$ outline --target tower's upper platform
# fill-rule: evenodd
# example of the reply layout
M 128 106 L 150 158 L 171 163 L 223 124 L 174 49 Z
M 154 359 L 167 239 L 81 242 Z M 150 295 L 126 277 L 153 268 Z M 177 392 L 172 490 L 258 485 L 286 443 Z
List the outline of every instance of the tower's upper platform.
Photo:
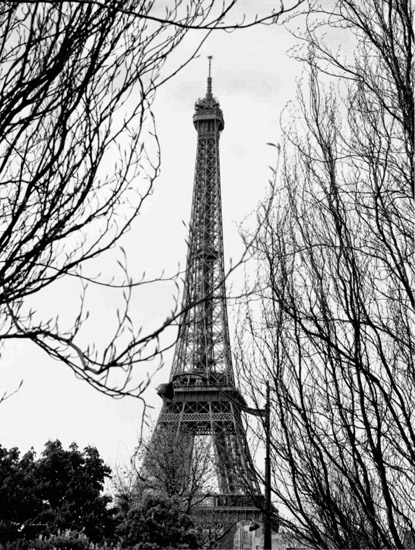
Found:
M 218 101 L 212 94 L 211 60 L 209 56 L 209 75 L 207 81 L 207 89 L 205 97 L 197 100 L 195 104 L 195 113 L 193 116 L 193 122 L 197 130 L 198 128 L 198 122 L 212 120 L 217 120 L 219 124 L 217 129 L 221 132 L 224 128 L 224 121 L 223 114 Z

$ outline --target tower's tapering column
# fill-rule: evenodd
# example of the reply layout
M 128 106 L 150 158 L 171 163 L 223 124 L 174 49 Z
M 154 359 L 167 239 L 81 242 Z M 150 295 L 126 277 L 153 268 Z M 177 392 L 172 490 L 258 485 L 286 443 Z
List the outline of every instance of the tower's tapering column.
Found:
M 219 152 L 219 139 L 224 126 L 223 115 L 218 102 L 212 95 L 212 79 L 209 65 L 209 72 L 206 96 L 196 102 L 193 120 L 197 135 L 197 146 L 192 209 L 183 306 L 183 313 L 173 366 L 172 375 L 195 372 L 202 373 L 220 383 L 233 384 L 234 380 L 231 361 L 225 291 L 220 171 Z

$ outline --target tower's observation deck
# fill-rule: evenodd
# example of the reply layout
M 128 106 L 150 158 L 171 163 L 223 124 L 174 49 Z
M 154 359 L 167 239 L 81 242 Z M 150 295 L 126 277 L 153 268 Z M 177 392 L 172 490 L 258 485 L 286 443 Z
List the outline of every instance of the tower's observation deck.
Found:
M 224 128 L 224 121 L 223 114 L 218 101 L 212 94 L 212 79 L 209 74 L 208 80 L 208 84 L 206 96 L 198 100 L 195 104 L 195 113 L 193 116 L 193 122 L 197 131 L 203 133 L 216 130 L 220 133 Z M 216 121 L 214 123 L 217 127 L 208 124 L 209 121 Z

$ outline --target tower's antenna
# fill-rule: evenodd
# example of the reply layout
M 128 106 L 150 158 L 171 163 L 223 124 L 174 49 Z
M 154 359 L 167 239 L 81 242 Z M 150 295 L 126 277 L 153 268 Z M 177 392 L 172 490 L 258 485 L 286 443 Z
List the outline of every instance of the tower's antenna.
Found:
M 212 97 L 212 83 L 211 68 L 211 64 L 213 57 L 214 56 L 208 56 L 209 68 L 207 83 L 207 97 L 210 98 Z

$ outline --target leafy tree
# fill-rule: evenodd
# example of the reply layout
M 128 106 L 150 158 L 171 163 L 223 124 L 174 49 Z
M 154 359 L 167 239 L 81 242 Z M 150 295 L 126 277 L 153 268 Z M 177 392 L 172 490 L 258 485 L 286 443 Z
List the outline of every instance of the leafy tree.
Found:
M 66 531 L 62 534 L 46 536 L 48 537 L 40 536 L 35 539 L 20 539 L 10 542 L 10 541 L 0 545 L 1 550 L 90 550 L 92 545 L 89 539 L 82 533 Z
M 19 451 L 16 447 L 8 450 L 0 446 L 0 541 L 12 540 L 18 536 L 22 526 L 26 526 L 29 531 L 34 519 L 42 510 L 43 505 L 41 498 L 37 493 L 37 485 L 35 467 L 35 455 L 33 451 L 29 451 L 21 459 Z
M 37 463 L 37 477 L 39 481 L 41 495 L 45 505 L 44 512 L 39 516 L 40 520 L 47 518 L 48 527 L 51 532 L 66 529 L 83 532 L 92 540 L 100 540 L 111 533 L 112 524 L 108 504 L 112 501 L 110 497 L 101 495 L 105 478 L 110 477 L 111 471 L 104 463 L 96 449 L 92 447 L 86 447 L 82 454 L 74 443 L 67 452 L 58 441 L 49 441 L 46 445 L 41 457 Z
M 1 540 L 32 539 L 40 534 L 44 535 L 57 534 L 66 530 L 82 532 L 92 541 L 99 541 L 112 536 L 114 527 L 113 512 L 108 506 L 111 500 L 109 496 L 101 496 L 105 479 L 110 476 L 110 469 L 103 462 L 97 450 L 88 446 L 83 452 L 79 451 L 76 445 L 72 444 L 69 450 L 64 450 L 60 441 L 48 441 L 40 458 L 36 459 L 32 450 L 21 458 L 17 449 L 6 450 L 0 447 L 0 518 Z
M 212 488 L 211 484 L 213 467 L 210 446 L 204 438 L 178 437 L 175 429 L 164 426 L 158 426 L 150 439 L 141 441 L 134 457 L 133 468 L 118 476 L 115 482 L 116 494 L 116 511 L 117 533 L 125 545 L 134 545 L 140 542 L 146 547 L 167 545 L 173 547 L 189 544 L 193 548 L 196 543 L 196 532 L 198 544 L 202 544 L 202 534 L 195 530 L 199 522 L 194 507 L 201 503 Z M 150 534 L 154 530 L 160 533 L 158 538 Z M 157 527 L 160 522 L 162 528 Z
M 413 405 L 415 396 L 414 237 L 414 6 L 405 0 L 339 0 L 333 3 L 309 1 L 306 30 L 300 35 L 305 45 L 294 52 L 305 64 L 307 75 L 300 83 L 296 104 L 283 121 L 282 171 L 272 186 L 270 200 L 261 212 L 261 232 L 256 244 L 259 269 L 258 301 L 247 303 L 239 364 L 254 398 L 259 399 L 264 380 L 272 379 L 272 425 L 273 499 L 286 516 L 285 527 L 316 548 L 401 548 L 415 532 L 415 439 Z M 330 45 L 341 36 L 349 51 Z M 252 378 L 252 364 L 259 374 Z M 255 341 L 245 344 L 252 333 Z
M 200 534 L 196 531 L 191 517 L 183 511 L 176 499 L 158 495 L 147 495 L 142 501 L 131 508 L 124 519 L 117 527 L 117 533 L 121 538 L 123 546 L 134 546 L 134 548 L 149 548 L 153 549 L 162 548 L 199 548 L 201 543 Z

